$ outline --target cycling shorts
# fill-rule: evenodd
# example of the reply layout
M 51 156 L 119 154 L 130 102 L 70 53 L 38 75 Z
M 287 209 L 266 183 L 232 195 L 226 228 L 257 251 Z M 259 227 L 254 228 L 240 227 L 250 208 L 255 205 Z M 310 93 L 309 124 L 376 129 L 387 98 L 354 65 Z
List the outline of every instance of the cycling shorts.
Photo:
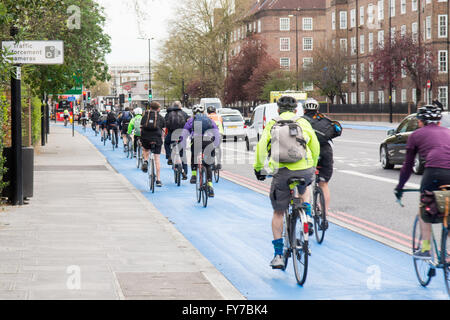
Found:
M 425 168 L 425 169 L 421 183 L 421 189 L 422 194 L 425 190 L 429 191 L 433 191 L 440 190 L 439 187 L 445 185 L 450 185 L 450 169 L 436 168 Z M 422 220 L 428 223 L 442 223 L 443 218 L 432 217 L 428 215 L 424 215 L 421 211 Z
M 319 175 L 320 181 L 324 182 L 328 182 L 330 181 L 333 174 L 334 161 L 333 158 L 333 150 L 332 146 L 328 143 L 324 144 L 320 144 L 320 155 L 318 163 L 318 167 L 320 167 L 319 171 Z
M 272 206 L 274 210 L 279 212 L 286 211 L 289 207 L 291 196 L 290 189 L 288 184 L 288 180 L 292 178 L 304 178 L 307 183 L 303 186 L 298 186 L 299 192 L 300 194 L 304 194 L 307 187 L 312 183 L 315 172 L 313 167 L 305 170 L 292 171 L 286 168 L 280 168 L 277 172 L 273 177 L 270 193 L 270 198 Z
M 124 122 L 126 123 L 123 123 L 121 131 L 121 134 L 125 135 L 129 132 L 128 131 L 129 122 Z
M 143 148 L 147 150 L 149 150 L 154 154 L 161 154 L 162 146 L 162 144 L 159 144 L 154 141 L 146 139 L 141 138 L 141 143 Z

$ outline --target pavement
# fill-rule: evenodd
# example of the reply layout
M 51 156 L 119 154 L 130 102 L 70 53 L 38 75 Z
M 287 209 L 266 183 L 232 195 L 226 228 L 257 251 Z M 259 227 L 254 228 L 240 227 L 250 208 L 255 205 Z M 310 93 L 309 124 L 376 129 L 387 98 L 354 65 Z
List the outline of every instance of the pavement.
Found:
M 48 144 L 35 155 L 34 194 L 27 205 L 16 207 L 5 207 L 0 214 L 0 299 L 38 299 L 49 300 L 84 299 L 107 300 L 113 299 L 206 300 L 235 300 L 244 299 L 241 293 L 175 228 L 173 224 L 122 175 L 115 171 L 100 152 L 83 135 L 76 133 L 73 139 L 71 130 L 56 126 L 52 126 Z

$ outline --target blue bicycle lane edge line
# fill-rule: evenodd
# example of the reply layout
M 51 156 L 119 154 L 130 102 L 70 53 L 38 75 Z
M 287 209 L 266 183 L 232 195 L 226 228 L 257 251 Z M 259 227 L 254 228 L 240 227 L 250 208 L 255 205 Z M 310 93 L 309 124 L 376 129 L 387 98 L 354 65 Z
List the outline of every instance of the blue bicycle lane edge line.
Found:
M 448 299 L 440 269 L 427 290 L 419 286 L 415 275 L 411 257 L 404 253 L 391 248 L 331 223 L 322 246 L 316 244 L 315 239 L 311 239 L 312 254 L 306 282 L 303 288 L 296 284 L 291 260 L 285 272 L 270 269 L 268 265 L 273 253 L 271 228 L 271 206 L 267 197 L 230 181 L 222 180 L 215 185 L 216 198 L 208 200 L 208 208 L 204 209 L 195 202 L 195 186 L 184 184 L 180 187 L 176 187 L 173 180 L 173 172 L 167 165 L 163 165 L 161 176 L 164 184 L 163 188 L 157 188 L 154 195 L 149 193 L 145 174 L 136 169 L 135 160 L 126 159 L 121 146 L 113 152 L 110 142 L 104 147 L 99 137 L 95 137 L 92 131 L 86 137 L 105 157 L 113 168 L 131 182 L 183 235 L 190 242 L 249 300 L 330 299 L 362 300 L 379 299 Z M 165 158 L 162 154 L 162 164 Z

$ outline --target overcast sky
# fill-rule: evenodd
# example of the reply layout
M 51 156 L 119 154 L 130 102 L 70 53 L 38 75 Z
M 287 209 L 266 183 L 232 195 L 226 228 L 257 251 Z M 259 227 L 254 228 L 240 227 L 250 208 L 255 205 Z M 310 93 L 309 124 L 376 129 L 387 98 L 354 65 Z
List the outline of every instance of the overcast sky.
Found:
M 156 39 L 151 41 L 151 53 L 152 61 L 157 59 L 159 51 L 164 42 L 168 37 L 168 29 L 169 19 L 173 17 L 178 0 L 96 0 L 101 5 L 105 8 L 106 21 L 105 32 L 111 36 L 111 46 L 112 52 L 106 57 L 108 64 L 137 64 L 148 63 L 148 41 L 136 39 L 142 36 L 146 38 L 151 37 Z M 144 21 L 139 25 L 135 9 L 134 8 L 135 1 L 139 4 L 144 14 Z

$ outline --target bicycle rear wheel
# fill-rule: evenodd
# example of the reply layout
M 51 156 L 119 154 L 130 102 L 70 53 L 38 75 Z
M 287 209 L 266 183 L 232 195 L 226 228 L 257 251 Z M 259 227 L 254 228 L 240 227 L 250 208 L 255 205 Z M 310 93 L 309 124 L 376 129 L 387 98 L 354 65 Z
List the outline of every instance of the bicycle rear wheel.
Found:
M 116 143 L 115 138 L 115 134 L 113 130 L 111 133 L 111 139 L 113 152 L 115 149 Z
M 202 194 L 202 189 L 201 191 L 202 185 L 202 175 L 201 170 L 197 169 L 196 186 L 196 195 L 197 203 L 200 203 L 202 199 L 201 200 Z
M 449 230 L 444 227 L 442 233 L 441 255 L 442 262 L 444 273 L 444 279 L 446 286 L 448 295 L 450 296 L 450 247 Z
M 433 273 L 433 271 L 430 265 L 429 261 L 413 258 L 414 266 L 417 278 L 420 284 L 424 287 L 428 286 L 431 280 Z M 419 217 L 417 216 L 414 223 L 413 232 L 413 236 L 412 243 L 413 253 L 421 249 L 421 240 L 422 240 L 420 228 L 420 224 Z
M 136 161 L 136 165 L 138 169 L 141 167 L 142 157 L 142 151 L 141 146 L 138 146 L 137 148 Z
M 107 134 L 104 130 L 103 133 L 102 132 L 104 146 L 106 146 Z
M 290 232 L 293 266 L 294 264 L 294 271 L 297 282 L 302 287 L 306 280 L 308 267 L 308 257 L 309 255 L 308 242 L 305 238 L 304 233 L 304 226 L 299 214 L 297 213 L 293 215 L 290 224 Z
M 323 192 L 320 187 L 316 187 L 314 191 L 313 204 L 314 227 L 315 231 L 315 236 L 318 243 L 320 244 L 323 242 L 328 223 L 326 219 L 325 200 Z
M 155 164 L 154 159 L 151 159 L 150 162 L 150 168 L 148 168 L 149 176 L 149 180 L 150 190 L 153 194 L 155 191 L 155 183 L 156 179 L 155 172 Z
M 202 199 L 203 207 L 206 208 L 208 203 L 209 192 L 208 188 L 209 189 L 207 177 L 206 167 L 203 166 L 202 169 Z

